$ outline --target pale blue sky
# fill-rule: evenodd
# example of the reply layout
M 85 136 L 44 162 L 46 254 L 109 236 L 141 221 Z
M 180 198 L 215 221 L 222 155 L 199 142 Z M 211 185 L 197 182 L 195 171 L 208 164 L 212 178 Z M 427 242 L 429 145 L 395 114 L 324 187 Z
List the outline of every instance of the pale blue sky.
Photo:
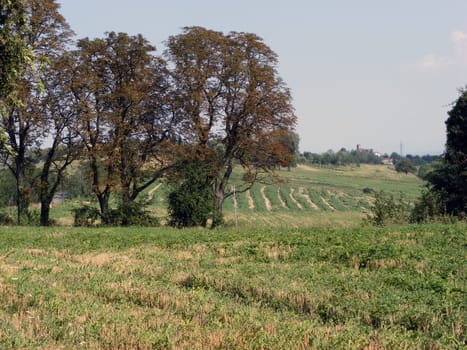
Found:
M 467 84 L 467 0 L 287 0 L 230 0 L 58 0 L 62 7 L 61 12 L 79 37 L 102 37 L 107 30 L 133 34 L 142 34 L 162 52 L 164 41 L 171 35 L 179 34 L 182 27 L 195 25 L 222 31 L 246 31 L 259 35 L 279 55 L 279 73 L 292 91 L 298 122 L 297 130 L 301 138 L 301 151 L 321 152 L 342 147 L 353 150 L 357 143 L 384 153 L 399 152 L 399 146 L 402 141 L 404 153 L 419 154 L 440 152 L 444 150 L 446 112 L 450 109 L 449 104 L 458 97 L 457 89 Z

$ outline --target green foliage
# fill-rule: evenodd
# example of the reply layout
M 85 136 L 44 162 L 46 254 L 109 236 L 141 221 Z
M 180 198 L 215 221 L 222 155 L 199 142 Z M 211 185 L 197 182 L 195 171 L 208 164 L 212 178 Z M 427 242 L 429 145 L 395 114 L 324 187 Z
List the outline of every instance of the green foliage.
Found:
M 212 165 L 208 163 L 200 161 L 184 161 L 180 163 L 175 172 L 175 177 L 172 181 L 174 184 L 175 189 L 169 194 L 168 199 L 169 225 L 178 228 L 186 227 L 201 226 L 205 227 L 214 211 L 214 197 L 209 177 Z M 223 218 L 215 218 L 216 223 L 220 223 Z
M 446 150 L 441 163 L 431 172 L 427 174 L 427 178 L 430 184 L 430 190 L 435 193 L 438 198 L 443 201 L 447 214 L 458 216 L 465 216 L 467 212 L 467 113 L 467 87 L 460 91 L 461 95 L 448 113 L 449 117 L 446 121 L 447 135 Z
M 12 206 L 16 204 L 17 198 L 16 186 L 16 182 L 14 177 L 9 169 L 0 169 L 0 176 L 1 179 L 0 184 L 0 206 L 4 207 L 5 206 Z
M 399 173 L 403 172 L 404 173 L 406 174 L 411 173 L 416 173 L 416 168 L 410 160 L 403 158 L 402 157 L 395 165 L 395 170 Z
M 383 192 L 385 191 L 374 192 L 373 204 L 370 209 L 370 214 L 367 215 L 366 222 L 378 226 L 384 226 L 390 224 L 399 224 L 408 223 L 410 218 L 411 208 L 409 203 L 401 191 L 400 196 L 394 199 L 394 195 Z
M 15 220 L 8 214 L 2 211 L 0 211 L 0 226 L 9 226 L 14 224 L 15 222 Z
M 410 218 L 410 222 L 421 223 L 426 223 L 434 221 L 444 221 L 448 218 L 444 201 L 439 193 L 427 190 L 422 193 L 420 198 L 415 202 Z
M 25 29 L 26 25 L 25 14 L 26 13 L 23 1 L 17 0 L 10 0 L 0 2 L 0 68 L 0 100 L 9 95 L 17 78 L 25 67 L 26 63 L 31 56 L 25 46 Z
M 100 217 L 100 213 L 99 209 L 93 206 L 87 205 L 82 206 L 77 208 L 71 209 L 74 217 L 74 226 L 80 227 L 84 227 L 93 226 Z
M 113 226 L 143 226 L 150 227 L 159 226 L 160 223 L 158 219 L 152 216 L 150 212 L 146 210 L 147 203 L 135 202 L 131 202 L 126 204 L 119 204 L 117 208 L 109 211 L 108 225 Z M 72 209 L 74 216 L 74 226 L 83 227 L 95 226 L 101 217 L 100 210 L 94 206 L 88 205 L 84 205 L 77 208 Z
M 111 225 L 120 226 L 143 226 L 150 227 L 159 226 L 160 224 L 159 220 L 151 215 L 151 213 L 146 209 L 149 203 L 141 202 L 131 202 L 127 203 L 122 203 L 115 209 L 110 211 L 110 216 L 109 220 Z
M 382 158 L 374 153 L 372 150 L 367 150 L 361 149 L 349 151 L 343 148 L 337 152 L 330 150 L 321 154 L 308 152 L 303 152 L 303 162 L 310 164 L 322 165 L 343 166 L 347 166 L 352 164 L 356 165 L 363 164 L 382 164 Z

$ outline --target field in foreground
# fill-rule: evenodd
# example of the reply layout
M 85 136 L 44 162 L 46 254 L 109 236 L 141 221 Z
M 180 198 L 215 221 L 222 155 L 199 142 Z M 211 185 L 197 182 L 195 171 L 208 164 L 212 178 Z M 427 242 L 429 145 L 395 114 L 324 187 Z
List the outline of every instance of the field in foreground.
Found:
M 466 285 L 465 270 L 466 224 L 388 227 L 383 229 L 369 228 L 264 230 L 252 229 L 239 231 L 228 229 L 216 231 L 137 228 L 104 228 L 84 229 L 63 227 L 46 229 L 0 228 L 0 349 L 32 348 L 53 349 L 83 348 L 88 349 L 148 349 L 460 349 L 466 345 L 465 327 Z

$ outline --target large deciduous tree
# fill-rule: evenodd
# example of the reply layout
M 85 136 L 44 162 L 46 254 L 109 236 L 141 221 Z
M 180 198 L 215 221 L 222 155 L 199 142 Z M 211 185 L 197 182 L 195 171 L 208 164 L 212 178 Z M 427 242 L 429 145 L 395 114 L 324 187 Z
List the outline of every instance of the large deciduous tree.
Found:
M 64 18 L 58 12 L 59 6 L 55 0 L 23 0 L 25 26 L 12 27 L 12 35 L 22 38 L 23 50 L 34 58 L 29 64 L 23 66 L 16 74 L 16 80 L 10 93 L 10 102 L 1 111 L 0 123 L 7 135 L 7 143 L 12 152 L 6 155 L 5 161 L 15 178 L 17 186 L 17 201 L 18 223 L 21 223 L 23 217 L 28 211 L 31 189 L 26 178 L 26 170 L 28 166 L 27 152 L 33 147 L 38 146 L 43 139 L 47 131 L 47 124 L 46 117 L 40 113 L 41 100 L 44 95 L 44 87 L 43 82 L 46 67 L 50 64 L 50 60 L 62 53 L 72 33 Z
M 104 223 L 110 223 L 110 213 L 109 200 L 111 194 L 117 192 L 124 208 L 134 202 L 139 194 L 158 179 L 171 161 L 171 136 L 176 116 L 168 106 L 169 88 L 168 76 L 164 61 L 152 55 L 155 48 L 140 35 L 132 36 L 122 33 L 109 32 L 105 38 L 90 40 L 86 38 L 78 41 L 78 48 L 74 54 L 77 64 L 73 85 L 73 89 L 80 117 L 77 127 L 90 162 L 92 189 L 99 202 L 101 218 Z
M 39 109 L 39 113 L 45 118 L 45 126 L 48 130 L 48 138 L 50 145 L 45 150 L 38 183 L 41 206 L 40 215 L 40 224 L 43 226 L 49 226 L 49 220 L 50 206 L 69 165 L 81 155 L 81 144 L 74 129 L 78 115 L 75 100 L 71 90 L 72 80 L 74 73 L 74 66 L 72 58 L 67 52 L 57 57 L 52 58 L 50 66 L 46 70 L 46 75 L 43 80 L 44 92 Z
M 240 164 L 247 172 L 249 181 L 242 190 L 249 188 L 261 172 L 271 170 L 271 160 L 277 159 L 277 138 L 269 136 L 283 132 L 293 131 L 296 120 L 291 101 L 291 93 L 277 73 L 277 55 L 255 34 L 232 32 L 226 35 L 222 33 L 199 27 L 184 28 L 183 34 L 168 38 L 166 55 L 172 66 L 172 75 L 177 96 L 176 101 L 177 112 L 184 125 L 183 143 L 193 145 L 192 157 L 213 162 L 215 170 L 209 174 L 215 198 L 215 218 L 221 218 L 223 201 L 232 194 L 227 186 L 236 162 Z
M 29 55 L 25 45 L 26 30 L 25 9 L 22 1 L 18 0 L 9 0 L 11 1 L 0 0 L 0 108 L 4 108 L 7 103 L 11 104 L 14 100 L 10 94 L 14 88 L 15 82 L 27 65 Z M 7 136 L 3 127 L 0 130 L 0 151 L 7 152 L 11 151 L 7 143 Z

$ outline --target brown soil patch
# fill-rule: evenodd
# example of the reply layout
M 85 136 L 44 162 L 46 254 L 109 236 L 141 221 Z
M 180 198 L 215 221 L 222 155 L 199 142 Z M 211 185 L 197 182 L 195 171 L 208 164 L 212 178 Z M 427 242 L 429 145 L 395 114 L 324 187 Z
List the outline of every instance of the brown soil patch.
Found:
M 300 169 L 310 171 L 315 171 L 319 170 L 315 168 L 307 165 L 301 164 L 297 165 L 297 168 Z
M 255 208 L 254 202 L 250 192 L 251 191 L 247 190 L 246 193 L 245 192 L 248 201 L 249 209 L 252 210 Z
M 266 208 L 269 212 L 270 211 L 272 210 L 272 206 L 270 201 L 267 197 L 265 193 L 265 186 L 263 186 L 260 190 L 262 197 L 265 203 Z

